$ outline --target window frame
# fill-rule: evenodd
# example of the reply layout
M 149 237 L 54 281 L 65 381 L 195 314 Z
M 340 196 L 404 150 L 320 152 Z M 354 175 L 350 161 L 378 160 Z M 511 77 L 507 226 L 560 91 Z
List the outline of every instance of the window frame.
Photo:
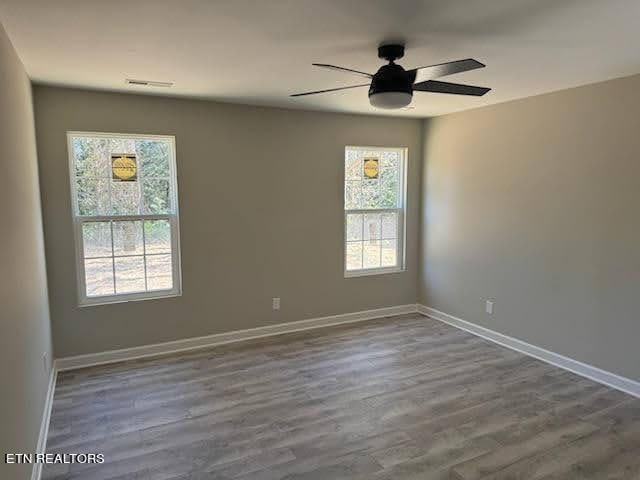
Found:
M 408 151 L 408 147 L 395 147 L 352 145 L 347 145 L 344 149 L 342 164 L 343 177 L 342 200 L 344 217 L 343 228 L 343 268 L 344 278 L 349 278 L 406 272 L 406 225 L 407 191 Z M 345 198 L 346 181 L 345 168 L 347 150 L 374 151 L 395 151 L 399 153 L 401 159 L 399 177 L 399 185 L 400 205 L 395 208 L 361 209 L 346 209 Z M 349 214 L 388 213 L 390 212 L 397 213 L 398 219 L 396 237 L 397 247 L 396 256 L 398 261 L 396 266 L 388 267 L 364 268 L 353 270 L 347 270 L 347 220 Z
M 67 131 L 67 144 L 70 192 L 71 200 L 71 211 L 74 233 L 77 291 L 79 307 L 90 306 L 175 297 L 182 295 L 182 279 L 181 264 L 178 191 L 176 159 L 176 148 L 175 135 L 134 134 L 85 131 Z M 82 136 L 96 138 L 107 138 L 152 139 L 168 141 L 170 148 L 169 171 L 170 193 L 170 201 L 173 206 L 173 213 L 165 214 L 105 215 L 88 216 L 79 214 L 78 209 L 75 167 L 75 160 L 72 143 L 73 137 Z M 135 221 L 141 221 L 144 235 L 144 221 L 167 220 L 170 224 L 172 275 L 173 287 L 168 289 L 97 296 L 87 296 L 86 289 L 83 229 L 83 224 L 92 222 Z M 112 252 L 113 258 L 113 224 L 111 224 Z

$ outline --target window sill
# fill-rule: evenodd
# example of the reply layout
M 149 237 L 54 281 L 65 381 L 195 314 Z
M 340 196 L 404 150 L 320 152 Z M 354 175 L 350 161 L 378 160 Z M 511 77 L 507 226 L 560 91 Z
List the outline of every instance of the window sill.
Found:
M 122 303 L 136 302 L 178 297 L 182 295 L 182 292 L 178 291 L 161 291 L 156 294 L 150 294 L 145 292 L 145 294 L 137 294 L 117 296 L 94 297 L 82 299 L 77 306 L 81 308 Z
M 367 269 L 348 271 L 344 271 L 344 277 L 349 278 L 380 275 L 399 273 L 406 272 L 406 268 L 396 267 L 386 268 Z

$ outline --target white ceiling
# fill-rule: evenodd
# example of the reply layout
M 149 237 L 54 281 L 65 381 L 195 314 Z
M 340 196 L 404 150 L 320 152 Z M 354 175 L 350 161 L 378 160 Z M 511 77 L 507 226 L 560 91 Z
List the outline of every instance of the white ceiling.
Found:
M 407 43 L 406 57 L 397 63 L 409 68 L 471 57 L 488 64 L 486 68 L 441 79 L 490 87 L 494 90 L 482 98 L 416 92 L 411 109 L 391 113 L 398 115 L 420 117 L 437 115 L 633 74 L 640 72 L 640 50 L 636 44 L 640 21 L 640 0 L 111 0 L 0 0 L 0 18 L 34 82 L 102 89 L 200 97 L 232 102 L 310 109 L 384 114 L 369 105 L 366 88 L 302 98 L 288 98 L 291 93 L 362 83 L 360 78 L 312 67 L 311 62 L 329 63 L 374 73 L 382 64 L 375 49 L 382 41 L 399 40 Z M 125 78 L 176 82 L 171 89 L 126 86 Z

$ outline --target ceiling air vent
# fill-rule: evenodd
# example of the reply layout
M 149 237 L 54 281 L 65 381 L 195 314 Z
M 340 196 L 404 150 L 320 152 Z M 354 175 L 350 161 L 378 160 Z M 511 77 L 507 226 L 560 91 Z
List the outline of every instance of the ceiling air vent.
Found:
M 169 87 L 173 86 L 173 82 L 167 82 L 153 81 L 133 79 L 126 79 L 126 84 L 131 85 L 143 86 L 160 87 Z

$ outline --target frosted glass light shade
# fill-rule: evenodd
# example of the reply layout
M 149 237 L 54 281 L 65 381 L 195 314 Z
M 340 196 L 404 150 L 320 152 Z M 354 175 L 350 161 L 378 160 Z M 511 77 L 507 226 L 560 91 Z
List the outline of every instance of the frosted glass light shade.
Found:
M 378 108 L 387 109 L 396 109 L 408 106 L 412 100 L 412 94 L 405 92 L 381 92 L 370 95 L 369 98 L 371 105 Z

